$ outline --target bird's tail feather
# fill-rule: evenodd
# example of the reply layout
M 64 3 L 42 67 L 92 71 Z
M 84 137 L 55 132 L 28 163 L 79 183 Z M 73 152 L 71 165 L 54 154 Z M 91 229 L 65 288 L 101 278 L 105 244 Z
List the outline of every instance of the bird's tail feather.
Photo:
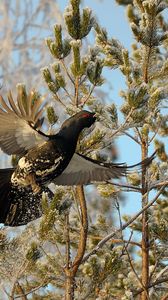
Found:
M 144 167 L 145 167 L 149 166 L 155 157 L 156 155 L 156 150 L 151 156 L 147 158 L 136 164 L 128 166 L 126 167 L 129 168 L 140 167 L 140 169 Z
M 156 153 L 156 150 L 151 156 L 147 158 L 136 164 L 132 165 L 128 165 L 124 163 L 116 163 L 105 164 L 109 167 L 112 168 L 114 173 L 116 177 L 117 178 L 131 174 L 131 173 L 136 171 L 137 172 L 141 171 L 144 167 L 146 167 L 145 168 L 149 166 L 155 157 Z
M 8 168 L 6 169 L 0 169 L 0 223 L 4 223 L 8 212 L 10 207 L 11 201 L 11 200 L 8 196 L 10 192 L 11 188 L 11 184 L 10 180 L 14 169 L 12 168 Z
M 43 192 L 47 193 L 47 194 L 50 199 L 54 196 L 50 189 L 44 187 L 38 194 L 34 194 L 31 189 L 19 188 L 11 183 L 11 178 L 13 171 L 14 173 L 14 168 L 10 168 L 6 169 L 0 169 L 0 223 L 9 226 L 18 226 L 25 225 L 30 222 L 42 216 L 42 208 L 41 201 Z

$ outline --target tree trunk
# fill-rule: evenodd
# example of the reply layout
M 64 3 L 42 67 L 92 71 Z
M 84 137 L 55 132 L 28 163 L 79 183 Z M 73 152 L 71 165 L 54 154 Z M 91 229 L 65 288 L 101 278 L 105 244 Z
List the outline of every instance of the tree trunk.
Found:
M 70 269 L 68 270 L 66 270 L 66 277 L 65 292 L 66 290 L 65 295 L 65 300 L 73 300 L 74 298 L 74 275 Z
M 149 274 L 149 240 L 148 221 L 148 214 L 147 210 L 143 212 L 142 217 L 142 271 L 141 275 L 142 279 L 142 283 L 144 288 L 144 290 L 141 295 L 141 300 L 147 300 L 148 298 L 148 294 Z M 142 172 L 142 209 L 148 203 L 147 184 L 147 179 L 146 177 L 147 173 L 146 167 L 143 167 Z M 142 160 L 146 158 L 147 156 L 147 144 L 148 143 L 144 142 L 142 144 Z

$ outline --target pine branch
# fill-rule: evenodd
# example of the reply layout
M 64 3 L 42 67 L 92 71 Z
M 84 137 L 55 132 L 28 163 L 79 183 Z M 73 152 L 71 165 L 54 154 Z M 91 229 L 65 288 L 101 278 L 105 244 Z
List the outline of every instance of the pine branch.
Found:
M 158 193 L 156 195 L 153 200 L 152 200 L 143 208 L 129 220 L 129 221 L 122 225 L 122 228 L 117 229 L 113 232 L 108 235 L 99 242 L 96 247 L 92 249 L 89 253 L 85 255 L 82 261 L 82 263 L 85 263 L 90 257 L 91 256 L 95 254 L 111 239 L 118 233 L 125 229 L 135 221 L 139 216 L 156 202 L 158 198 L 162 193 L 167 184 L 163 186 L 162 186 Z

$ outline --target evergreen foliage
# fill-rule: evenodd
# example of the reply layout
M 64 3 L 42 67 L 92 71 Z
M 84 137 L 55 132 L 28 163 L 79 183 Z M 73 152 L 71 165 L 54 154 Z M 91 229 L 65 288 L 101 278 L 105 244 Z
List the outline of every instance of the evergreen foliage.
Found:
M 128 182 L 122 183 L 116 183 L 96 184 L 89 188 L 75 187 L 56 187 L 54 197 L 50 203 L 44 194 L 42 201 L 44 214 L 41 219 L 28 225 L 17 237 L 12 238 L 8 236 L 5 228 L 1 229 L 0 236 L 0 263 L 1 285 L 5 290 L 9 299 L 21 298 L 34 300 L 39 299 L 57 300 L 65 298 L 67 300 L 80 299 L 97 300 L 106 299 L 124 300 L 131 299 L 151 300 L 165 299 L 168 287 L 167 247 L 168 241 L 168 210 L 167 205 L 168 165 L 165 140 L 168 134 L 167 115 L 168 75 L 167 47 L 168 43 L 167 24 L 164 13 L 167 7 L 167 1 L 162 0 L 134 1 L 116 1 L 121 5 L 125 6 L 135 42 L 130 53 L 118 40 L 109 37 L 107 33 L 94 18 L 90 9 L 82 7 L 80 0 L 70 0 L 64 15 L 66 27 L 66 35 L 60 24 L 54 25 L 53 38 L 46 38 L 46 43 L 53 59 L 53 65 L 42 68 L 42 74 L 55 103 L 61 106 L 67 114 L 71 115 L 83 108 L 95 111 L 100 125 L 93 130 L 88 130 L 82 133 L 78 145 L 78 151 L 105 161 L 111 157 L 113 139 L 120 135 L 125 135 L 139 146 L 143 160 L 153 148 L 157 149 L 157 158 L 149 168 L 145 168 L 128 176 Z M 120 108 L 116 103 L 105 103 L 96 95 L 96 89 L 101 87 L 106 79 L 102 75 L 104 68 L 109 68 L 112 73 L 114 68 L 118 68 L 126 82 L 126 89 L 120 92 L 123 102 Z M 142 210 L 135 216 L 121 215 L 120 206 L 123 201 L 123 194 L 127 198 L 127 193 L 136 192 L 134 201 L 142 201 Z M 48 121 L 50 125 L 57 124 L 58 118 L 53 106 L 47 108 Z M 87 48 L 84 41 L 92 29 L 96 34 L 94 44 Z M 25 89 L 23 85 L 19 90 L 22 95 L 26 99 Z M 125 232 L 126 227 L 129 231 Z

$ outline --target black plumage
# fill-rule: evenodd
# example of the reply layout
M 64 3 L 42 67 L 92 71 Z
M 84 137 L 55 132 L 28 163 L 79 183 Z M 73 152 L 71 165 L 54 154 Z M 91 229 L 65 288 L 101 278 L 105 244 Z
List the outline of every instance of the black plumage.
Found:
M 96 120 L 95 114 L 89 111 L 83 110 L 66 120 L 61 127 L 59 132 L 54 135 L 49 135 L 45 134 L 40 130 L 43 122 L 42 116 L 44 103 L 39 99 L 35 103 L 32 101 L 33 97 L 32 93 L 26 98 L 26 106 L 21 96 L 17 100 L 17 105 L 15 104 L 11 94 L 8 95 L 8 106 L 2 97 L 0 99 L 1 104 L 0 113 L 0 148 L 9 155 L 14 154 L 21 156 L 15 168 L 0 170 L 0 222 L 12 226 L 23 225 L 41 216 L 42 212 L 41 203 L 42 193 L 46 191 L 51 198 L 52 194 L 47 186 L 51 181 L 58 185 L 78 185 L 87 184 L 96 181 L 100 182 L 126 175 L 128 169 L 135 166 L 126 167 L 126 164 L 121 164 L 105 163 L 94 160 L 75 152 L 78 139 L 80 133 L 83 129 L 91 126 Z M 153 157 L 151 157 L 136 165 L 147 165 L 152 161 Z

